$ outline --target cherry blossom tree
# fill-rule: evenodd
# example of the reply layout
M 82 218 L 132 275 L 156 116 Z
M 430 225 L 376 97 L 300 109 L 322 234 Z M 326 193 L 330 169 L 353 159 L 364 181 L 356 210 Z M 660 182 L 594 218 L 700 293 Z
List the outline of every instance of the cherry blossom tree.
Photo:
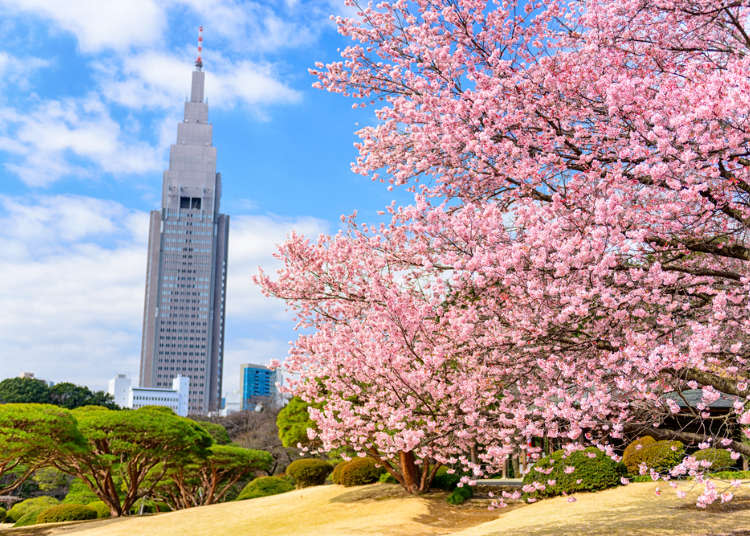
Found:
M 273 278 L 261 273 L 257 279 L 267 294 L 284 299 L 296 311 L 302 332 L 284 365 L 299 378 L 291 388 L 306 401 L 324 403 L 321 410 L 310 410 L 325 447 L 347 445 L 377 458 L 412 492 L 424 490 L 438 464 L 461 464 L 477 473 L 495 469 L 518 449 L 536 454 L 529 441 L 542 437 L 581 444 L 597 444 L 612 454 L 617 441 L 640 434 L 726 448 L 749 457 L 750 393 L 750 234 L 750 3 L 731 0 L 625 0 L 575 1 L 395 0 L 360 6 L 357 19 L 337 18 L 339 31 L 353 40 L 339 61 L 313 69 L 319 87 L 355 99 L 355 106 L 377 105 L 375 125 L 360 130 L 355 172 L 414 192 L 413 205 L 389 208 L 391 223 L 372 228 L 349 218 L 347 230 L 312 242 L 294 235 L 279 250 L 285 267 Z M 708 409 L 724 392 L 734 403 L 729 415 L 713 416 Z M 702 390 L 699 404 L 677 403 L 688 388 Z M 700 475 L 701 467 L 689 458 L 676 470 Z M 706 504 L 719 496 L 708 484 L 701 501 Z

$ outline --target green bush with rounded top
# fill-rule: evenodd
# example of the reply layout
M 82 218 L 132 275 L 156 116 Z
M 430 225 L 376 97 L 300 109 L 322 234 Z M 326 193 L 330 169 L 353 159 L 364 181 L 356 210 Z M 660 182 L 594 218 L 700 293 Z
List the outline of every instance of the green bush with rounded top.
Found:
M 565 450 L 559 450 L 537 461 L 523 479 L 524 484 L 538 483 L 544 488 L 535 490 L 531 495 L 538 497 L 547 497 L 584 491 L 595 491 L 617 486 L 625 471 L 624 466 L 614 461 L 602 451 L 594 447 L 589 447 L 583 450 L 575 451 L 566 456 Z
M 313 458 L 298 459 L 293 462 L 287 467 L 286 472 L 295 482 L 296 486 L 300 488 L 324 484 L 326 479 L 333 469 L 327 461 Z
M 368 484 L 377 482 L 381 474 L 385 471 L 383 467 L 378 467 L 376 462 L 373 458 L 367 457 L 357 457 L 348 462 L 341 468 L 339 476 L 339 484 L 346 486 L 354 486 Z
M 690 455 L 698 461 L 704 461 L 704 460 L 712 462 L 712 465 L 707 469 L 711 471 L 724 471 L 734 467 L 735 462 L 731 457 L 730 451 L 726 449 L 706 448 L 695 452 Z
M 287 479 L 276 476 L 266 476 L 256 478 L 247 484 L 240 493 L 236 500 L 243 500 L 274 495 L 291 491 L 295 488 Z
M 53 506 L 41 511 L 36 518 L 36 523 L 49 523 L 97 519 L 97 512 L 92 508 L 86 505 L 67 503 Z

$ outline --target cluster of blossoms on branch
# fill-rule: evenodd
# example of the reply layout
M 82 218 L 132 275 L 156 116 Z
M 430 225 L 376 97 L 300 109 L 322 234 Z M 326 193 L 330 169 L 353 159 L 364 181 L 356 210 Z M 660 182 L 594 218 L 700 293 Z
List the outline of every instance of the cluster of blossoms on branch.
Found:
M 293 392 L 322 408 L 310 410 L 325 448 L 347 446 L 376 458 L 412 493 L 425 489 L 438 464 L 461 465 L 476 475 L 495 471 L 517 452 L 539 456 L 534 438 L 546 438 L 575 449 L 593 443 L 612 455 L 624 438 L 643 434 L 695 444 L 707 442 L 750 457 L 750 412 L 750 335 L 750 3 L 743 0 L 624 0 L 576 1 L 394 0 L 359 6 L 358 17 L 336 19 L 340 32 L 353 40 L 338 62 L 316 66 L 317 86 L 356 99 L 359 106 L 377 103 L 377 124 L 360 130 L 355 172 L 414 192 L 413 205 L 388 207 L 391 223 L 372 227 L 347 218 L 345 231 L 313 241 L 293 234 L 278 252 L 284 266 L 274 277 L 261 273 L 256 277 L 266 294 L 287 300 L 303 329 L 284 366 L 294 374 Z M 728 413 L 716 416 L 710 408 L 724 393 L 733 403 Z M 687 390 L 700 390 L 702 399 L 694 405 L 680 399 Z M 707 503 L 718 496 L 708 484 L 700 501 Z M 685 469 L 700 476 L 700 466 Z

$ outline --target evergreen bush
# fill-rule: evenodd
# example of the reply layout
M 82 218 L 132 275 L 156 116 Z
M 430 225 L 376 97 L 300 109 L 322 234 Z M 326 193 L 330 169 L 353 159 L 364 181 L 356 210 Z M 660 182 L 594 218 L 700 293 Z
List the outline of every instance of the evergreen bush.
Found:
M 339 478 L 340 484 L 346 486 L 354 486 L 368 484 L 378 481 L 379 477 L 385 470 L 381 467 L 377 467 L 376 462 L 373 458 L 367 457 L 357 457 L 348 462 L 342 467 Z
M 473 496 L 473 490 L 469 485 L 465 485 L 461 487 L 456 487 L 452 492 L 445 500 L 450 504 L 455 505 L 459 505 L 465 502 Z
M 269 476 L 256 478 L 247 484 L 240 493 L 236 500 L 242 500 L 268 496 L 287 492 L 293 490 L 294 486 L 287 480 L 281 477 Z
M 6 512 L 5 508 L 1 507 L 0 508 L 0 523 L 4 523 L 5 521 L 6 516 Z
M 438 470 L 431 484 L 431 488 L 440 489 L 446 491 L 453 491 L 457 486 L 461 477 L 457 472 L 452 473 L 448 473 L 449 467 L 442 466 Z
M 349 462 L 345 461 L 341 461 L 335 465 L 332 472 L 330 476 L 331 481 L 335 484 L 340 484 L 340 476 L 342 468 Z
M 79 478 L 74 478 L 71 483 L 66 496 L 61 503 L 83 504 L 85 505 L 100 500 L 95 493 L 93 493 L 89 487 Z
M 85 505 L 79 504 L 73 504 L 67 503 L 50 507 L 40 512 L 36 519 L 36 523 L 49 523 L 71 521 L 97 519 L 97 512 L 93 509 Z
M 49 507 L 59 504 L 59 501 L 51 497 L 45 496 L 41 496 L 28 499 L 15 504 L 7 513 L 6 521 L 9 523 L 17 523 L 24 515 L 33 510 L 36 511 L 36 514 Z
M 537 461 L 528 473 L 524 476 L 523 483 L 528 484 L 539 483 L 545 487 L 532 493 L 536 496 L 546 497 L 575 492 L 601 490 L 619 485 L 625 469 L 623 465 L 617 463 L 600 450 L 594 447 L 590 447 L 583 450 L 573 452 L 567 456 L 564 450 L 559 450 Z M 570 467 L 574 468 L 571 472 Z
M 95 501 L 87 504 L 87 506 L 95 511 L 97 515 L 97 518 L 107 518 L 111 516 L 111 512 L 109 506 L 104 503 L 105 502 L 98 500 L 100 501 Z
M 297 487 L 300 488 L 324 484 L 326 479 L 333 469 L 331 465 L 326 461 L 319 459 L 307 458 L 297 460 L 293 462 L 287 467 L 286 474 L 293 478 Z
M 707 448 L 695 452 L 691 455 L 698 461 L 706 460 L 712 462 L 712 465 L 707 469 L 711 471 L 722 471 L 730 469 L 735 465 L 735 461 L 731 457 L 731 453 L 726 449 Z
M 664 472 L 668 471 L 677 465 L 683 460 L 685 452 L 684 445 L 679 441 L 660 440 L 645 446 L 636 454 L 630 458 L 632 462 L 636 462 L 634 471 L 627 467 L 634 474 L 638 474 L 640 463 L 644 463 L 648 469 L 652 469 L 658 472 Z
M 387 471 L 384 471 L 380 476 L 378 480 L 381 483 L 397 484 L 398 482 L 394 476 Z
M 640 452 L 643 448 L 656 442 L 654 438 L 650 436 L 643 436 L 630 443 L 625 449 L 623 454 L 622 461 L 630 474 L 638 474 L 639 468 L 639 464 L 641 463 Z

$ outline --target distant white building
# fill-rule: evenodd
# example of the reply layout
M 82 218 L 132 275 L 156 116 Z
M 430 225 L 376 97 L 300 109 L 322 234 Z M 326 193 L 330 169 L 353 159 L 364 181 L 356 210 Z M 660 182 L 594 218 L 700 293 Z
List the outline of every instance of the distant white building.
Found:
M 110 380 L 108 391 L 113 397 L 116 404 L 124 408 L 136 409 L 146 406 L 165 406 L 173 410 L 178 416 L 188 416 L 188 409 L 190 378 L 185 376 L 177 375 L 172 382 L 172 389 L 158 388 L 136 387 L 131 386 L 131 381 L 125 374 L 119 374 L 114 378 Z

